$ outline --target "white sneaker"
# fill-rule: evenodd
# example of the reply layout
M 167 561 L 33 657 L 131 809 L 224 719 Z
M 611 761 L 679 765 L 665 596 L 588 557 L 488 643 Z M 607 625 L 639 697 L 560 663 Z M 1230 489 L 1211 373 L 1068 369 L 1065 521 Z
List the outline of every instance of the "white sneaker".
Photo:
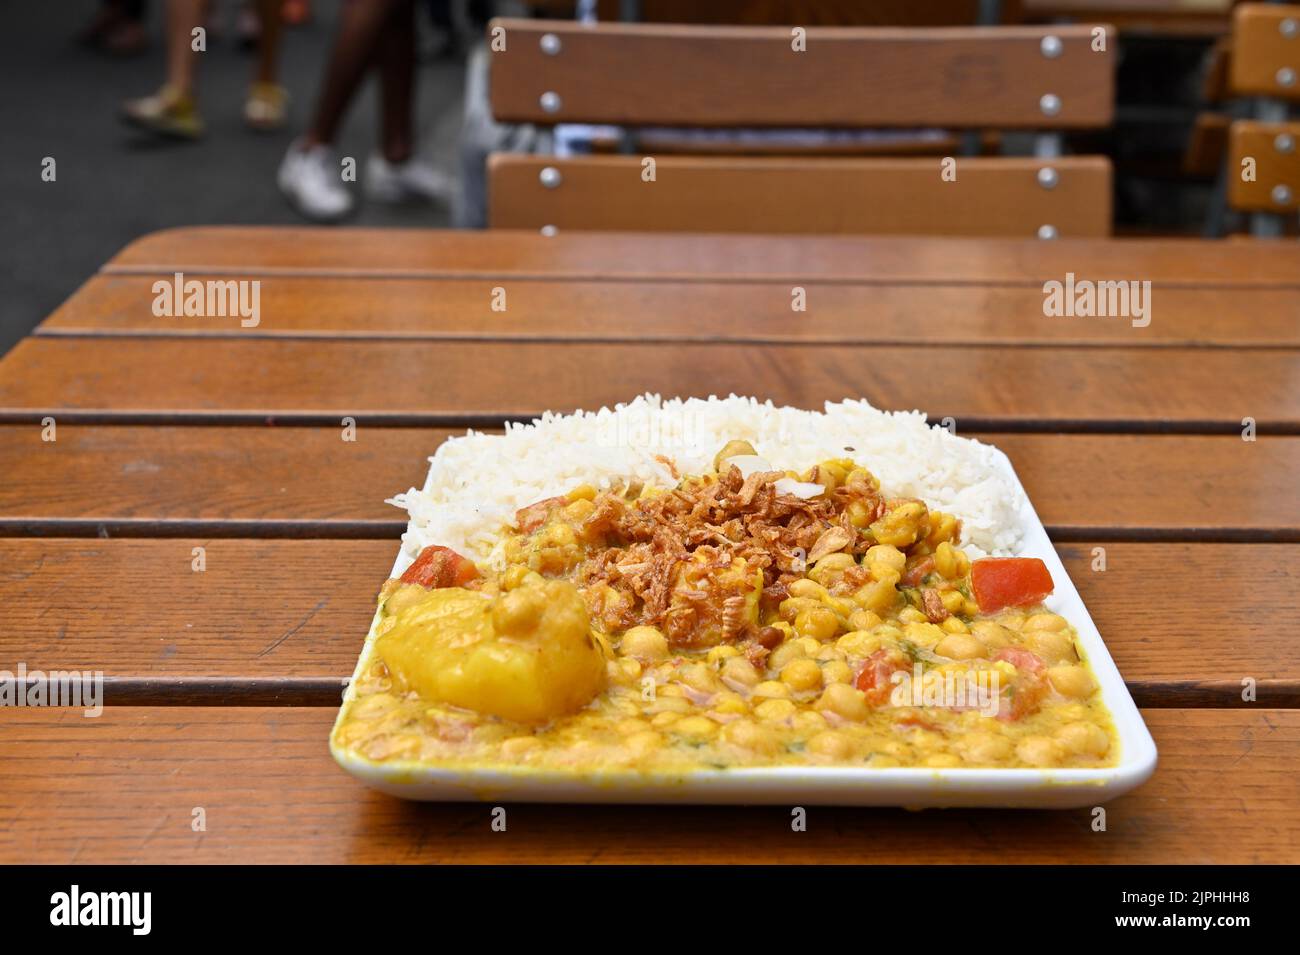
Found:
M 429 163 L 413 157 L 402 163 L 392 163 L 377 154 L 370 157 L 367 163 L 365 185 L 368 196 L 379 201 L 397 203 L 409 201 L 413 199 L 429 201 L 450 199 L 453 191 L 451 179 Z
M 282 162 L 278 174 L 278 186 L 293 206 L 305 217 L 319 221 L 335 221 L 349 214 L 354 208 L 354 199 L 342 182 L 340 166 L 329 148 L 322 145 L 303 150 L 296 142 L 291 145 Z

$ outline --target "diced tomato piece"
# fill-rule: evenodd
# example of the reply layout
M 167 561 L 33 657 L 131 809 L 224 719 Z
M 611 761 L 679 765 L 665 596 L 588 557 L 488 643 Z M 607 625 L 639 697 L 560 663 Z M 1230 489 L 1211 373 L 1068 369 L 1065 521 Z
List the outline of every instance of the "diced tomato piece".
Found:
M 974 596 L 981 612 L 990 613 L 1008 607 L 1023 606 L 1037 603 L 1054 591 L 1054 585 L 1045 563 L 1039 558 L 980 558 L 971 564 L 971 584 Z
M 413 563 L 401 576 L 402 583 L 415 584 L 432 589 L 463 586 L 480 575 L 474 563 L 451 549 L 438 545 L 431 545 L 424 548 Z
M 566 496 L 558 496 L 538 501 L 516 511 L 516 524 L 522 533 L 530 533 L 540 527 L 545 521 L 551 509 L 569 502 Z
M 1018 671 L 1017 677 L 1005 689 L 999 708 L 997 718 L 1005 722 L 1013 722 L 1038 711 L 1047 692 L 1045 672 L 1046 666 L 1041 657 L 1030 651 L 1019 648 L 1010 647 L 997 651 L 992 660 L 1010 662 Z
M 868 704 L 872 706 L 881 706 L 889 700 L 895 686 L 891 678 L 895 672 L 907 670 L 908 666 L 906 658 L 896 650 L 882 649 L 875 652 L 864 661 L 862 668 L 857 675 L 854 686 L 865 693 Z
M 999 650 L 993 657 L 994 661 L 1004 661 L 1010 663 L 1019 670 L 1035 674 L 1041 674 L 1045 669 L 1045 663 L 1038 655 L 1030 651 L 1019 648 L 1010 647 Z

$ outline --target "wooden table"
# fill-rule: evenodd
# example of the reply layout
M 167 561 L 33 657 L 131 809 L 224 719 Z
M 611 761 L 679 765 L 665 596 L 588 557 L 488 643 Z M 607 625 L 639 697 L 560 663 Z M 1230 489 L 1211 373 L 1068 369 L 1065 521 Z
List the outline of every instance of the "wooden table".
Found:
M 0 668 L 103 670 L 109 705 L 98 719 L 70 709 L 0 709 L 0 859 L 53 861 L 783 861 L 1300 862 L 1300 493 L 1300 247 L 1286 243 L 1092 242 L 604 235 L 204 228 L 150 234 L 120 252 L 0 364 Z M 682 396 L 736 391 L 803 406 L 858 395 L 884 407 L 918 407 L 1008 451 L 1160 746 L 1160 767 L 1148 785 L 1108 805 L 1107 832 L 1093 832 L 1090 812 L 812 810 L 807 833 L 791 833 L 786 809 L 510 806 L 508 834 L 493 833 L 486 805 L 412 805 L 368 791 L 332 764 L 325 739 L 404 522 L 383 498 L 422 480 L 427 455 L 453 430 L 553 410 L 612 403 L 648 389 Z M 237 319 L 154 317 L 152 284 L 179 271 L 188 278 L 261 280 L 260 324 L 242 329 Z M 1150 280 L 1153 321 L 1044 317 L 1043 282 L 1076 278 Z M 792 287 L 806 289 L 807 312 L 791 312 Z M 1242 701 L 1242 679 L 1257 680 L 1257 701 Z M 356 419 L 356 442 L 342 441 L 342 418 Z M 493 289 L 506 289 L 507 311 L 492 311 Z M 1242 440 L 1244 417 L 1257 421 L 1258 440 Z M 1105 547 L 1106 571 L 1092 571 L 1094 548 Z M 206 570 L 192 570 L 193 548 L 205 548 Z M 195 807 L 204 807 L 207 831 L 192 830 Z M 44 418 L 54 418 L 56 441 L 42 441 Z

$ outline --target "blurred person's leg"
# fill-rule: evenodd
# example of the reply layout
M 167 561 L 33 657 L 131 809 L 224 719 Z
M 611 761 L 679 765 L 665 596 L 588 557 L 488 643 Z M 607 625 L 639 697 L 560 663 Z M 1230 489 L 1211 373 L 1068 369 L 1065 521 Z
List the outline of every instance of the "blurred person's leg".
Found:
M 442 199 L 451 192 L 449 180 L 427 161 L 415 155 L 414 108 L 416 48 L 415 0 L 402 0 L 394 9 L 378 40 L 375 56 L 380 72 L 381 130 L 379 151 L 369 159 L 366 174 L 367 195 L 375 199 L 387 202 Z
M 256 129 L 263 130 L 277 129 L 284 125 L 287 117 L 288 91 L 277 83 L 279 53 L 282 34 L 282 0 L 257 0 L 256 6 L 260 20 L 258 63 L 256 75 L 245 104 L 244 114 L 247 122 Z
M 124 103 L 122 111 L 123 119 L 136 126 L 162 135 L 195 139 L 202 134 L 203 127 L 194 98 L 194 79 L 198 54 L 191 48 L 194 40 L 192 31 L 202 23 L 204 0 L 166 0 L 166 36 L 167 62 L 166 81 L 161 89 L 153 95 Z
M 346 215 L 353 209 L 353 198 L 343 184 L 340 165 L 333 153 L 333 147 L 344 116 L 366 73 L 375 60 L 381 37 L 402 8 L 410 6 L 410 0 L 348 0 L 341 9 L 340 20 L 311 123 L 301 138 L 291 145 L 280 167 L 278 178 L 280 188 L 299 212 L 314 220 L 331 221 Z
M 323 145 L 332 147 L 346 112 L 366 73 L 375 60 L 381 37 L 400 8 L 410 7 L 410 0 L 347 0 L 341 12 L 340 22 L 311 124 L 300 141 L 308 149 Z

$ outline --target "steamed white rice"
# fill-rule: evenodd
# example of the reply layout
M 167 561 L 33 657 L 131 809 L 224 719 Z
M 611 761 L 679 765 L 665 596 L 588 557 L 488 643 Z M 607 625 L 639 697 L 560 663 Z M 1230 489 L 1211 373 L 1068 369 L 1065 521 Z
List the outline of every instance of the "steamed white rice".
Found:
M 481 561 L 495 556 L 502 528 L 513 521 L 516 510 L 544 498 L 560 495 L 583 483 L 605 489 L 633 480 L 671 488 L 677 482 L 662 458 L 672 459 L 680 475 L 708 472 L 716 454 L 728 440 L 746 440 L 777 469 L 802 471 L 823 460 L 848 456 L 880 478 L 885 496 L 914 497 L 962 519 L 962 544 L 972 556 L 1013 553 L 1021 542 L 1023 493 L 999 463 L 1000 451 L 928 423 L 922 412 L 884 412 L 859 399 L 826 404 L 823 413 L 781 406 L 741 397 L 662 401 L 658 395 L 646 395 L 616 407 L 564 415 L 548 414 L 527 424 L 510 424 L 502 436 L 473 432 L 444 442 L 433 457 L 424 488 L 408 490 L 388 501 L 407 510 L 411 518 L 403 542 L 408 557 L 430 544 L 445 545 Z

